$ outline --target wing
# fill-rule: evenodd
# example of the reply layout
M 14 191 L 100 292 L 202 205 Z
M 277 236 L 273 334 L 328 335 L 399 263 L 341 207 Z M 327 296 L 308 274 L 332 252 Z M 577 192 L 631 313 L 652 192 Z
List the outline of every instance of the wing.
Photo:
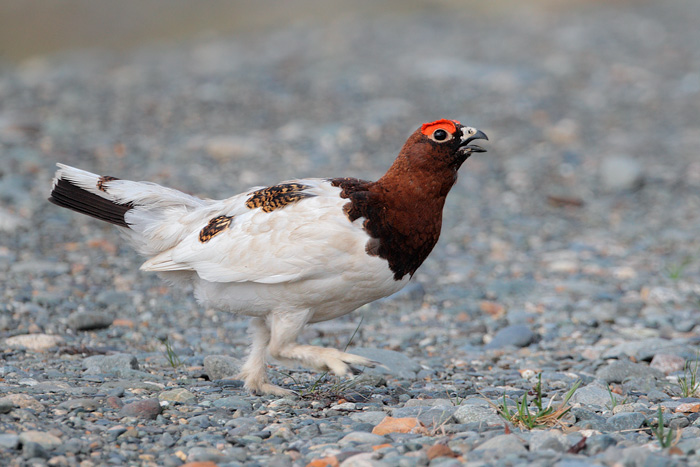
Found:
M 343 211 L 347 200 L 340 197 L 340 189 L 332 186 L 327 181 L 314 179 L 293 181 L 249 192 L 188 214 L 186 222 L 192 227 L 190 233 L 174 247 L 161 253 L 144 263 L 141 269 L 158 272 L 183 270 L 194 271 L 203 279 L 213 282 L 232 282 L 285 283 L 343 273 L 344 266 L 353 255 L 363 254 L 368 237 L 357 222 L 352 224 Z

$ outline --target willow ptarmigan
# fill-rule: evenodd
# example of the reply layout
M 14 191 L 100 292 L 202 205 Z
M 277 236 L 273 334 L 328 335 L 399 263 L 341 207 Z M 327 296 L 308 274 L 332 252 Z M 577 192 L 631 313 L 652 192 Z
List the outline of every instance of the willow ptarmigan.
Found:
M 252 317 L 250 331 L 253 343 L 240 375 L 249 391 L 285 395 L 291 391 L 269 383 L 265 363 L 269 356 L 282 363 L 297 364 L 345 377 L 357 367 L 374 365 L 371 360 L 336 349 L 297 344 L 297 338 L 306 324 L 333 319 L 351 312 L 362 305 L 397 292 L 406 285 L 438 241 L 445 198 L 456 180 L 458 169 L 472 153 L 486 151 L 471 141 L 487 138 L 484 133 L 453 120 L 440 120 L 422 125 L 408 139 L 393 164 L 379 180 L 373 182 L 350 178 L 310 179 L 291 180 L 269 187 L 258 187 L 224 200 L 202 199 L 152 183 L 123 180 L 59 164 L 49 201 L 59 205 L 116 225 L 138 252 L 148 258 L 140 269 L 159 273 L 175 285 L 193 285 L 195 298 L 205 306 Z

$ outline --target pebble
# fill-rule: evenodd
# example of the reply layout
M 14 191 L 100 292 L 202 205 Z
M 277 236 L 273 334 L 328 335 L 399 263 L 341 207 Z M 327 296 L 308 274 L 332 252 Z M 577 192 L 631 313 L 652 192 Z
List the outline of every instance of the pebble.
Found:
M 188 403 L 193 401 L 197 398 L 193 393 L 183 388 L 179 388 L 175 389 L 161 392 L 158 396 L 158 400 L 163 401 L 183 403 Z
M 158 415 L 163 411 L 159 401 L 156 399 L 146 399 L 125 404 L 119 411 L 120 416 L 125 417 L 134 417 L 150 419 L 156 419 Z
M 619 399 L 619 395 L 613 393 L 598 385 L 587 385 L 579 388 L 574 394 L 571 399 L 571 403 L 577 403 L 583 406 L 593 406 L 599 408 L 605 407 L 612 404 L 613 399 L 617 401 Z
M 209 355 L 204 358 L 204 365 L 206 373 L 211 380 L 220 380 L 234 377 L 238 374 L 240 367 L 240 361 L 229 356 L 219 355 Z
M 350 350 L 350 353 L 368 358 L 379 363 L 378 367 L 372 368 L 366 368 L 364 371 L 370 374 L 389 375 L 394 375 L 400 378 L 406 378 L 410 379 L 415 377 L 417 372 L 421 371 L 421 365 L 402 353 L 386 349 L 366 348 L 358 347 Z
M 378 445 L 386 443 L 388 440 L 384 436 L 376 434 L 364 432 L 350 432 L 338 441 L 338 444 L 342 446 L 353 443 L 362 444 Z
M 68 410 L 73 410 L 80 409 L 88 411 L 93 411 L 97 410 L 101 406 L 100 401 L 94 398 L 81 398 L 77 399 L 70 399 L 66 401 L 59 404 L 58 407 Z
M 111 316 L 105 313 L 90 311 L 77 311 L 68 316 L 68 325 L 75 330 L 83 331 L 101 329 L 109 327 L 112 323 L 113 320 Z
M 496 450 L 502 455 L 515 453 L 526 452 L 527 449 L 525 448 L 524 443 L 520 438 L 513 434 L 496 435 L 475 447 L 475 451 Z
M 28 334 L 18 335 L 5 339 L 5 347 L 11 349 L 17 349 L 24 348 L 31 351 L 40 352 L 46 351 L 59 345 L 64 341 L 62 337 L 53 335 L 39 333 L 37 334 Z
M 565 452 L 569 449 L 569 444 L 565 435 L 561 431 L 557 430 L 546 431 L 540 430 L 533 430 L 529 439 L 529 450 L 537 452 L 548 449 L 558 452 Z
M 5 414 L 10 412 L 15 406 L 14 402 L 9 398 L 7 397 L 2 397 L 4 398 L 0 398 L 0 414 Z
M 470 423 L 477 423 L 487 425 L 496 425 L 504 423 L 504 419 L 497 414 L 496 410 L 490 407 L 467 405 L 464 404 L 459 406 L 452 416 L 459 423 L 465 424 Z
M 391 411 L 393 417 L 401 418 L 408 417 L 415 417 L 426 426 L 431 426 L 436 427 L 441 425 L 450 421 L 458 409 L 456 406 L 437 406 L 431 407 L 415 406 L 413 407 L 409 407 L 397 408 Z
M 642 364 L 632 362 L 627 360 L 613 362 L 597 371 L 595 376 L 609 383 L 623 383 L 627 378 L 642 377 L 652 377 L 656 379 L 663 379 L 664 375 L 661 371 Z
M 222 462 L 226 460 L 226 455 L 217 449 L 206 447 L 194 447 L 190 449 L 187 455 L 187 462 L 209 462 L 218 463 Z
M 10 433 L 0 433 L 0 448 L 9 450 L 16 449 L 20 443 L 20 440 L 18 435 Z
M 45 411 L 45 406 L 35 398 L 29 395 L 25 394 L 8 394 L 4 399 L 8 400 L 15 406 L 24 409 L 29 409 L 37 413 Z
M 490 342 L 483 347 L 486 349 L 497 349 L 510 346 L 519 347 L 525 347 L 535 341 L 538 336 L 527 327 L 529 326 L 516 324 L 507 326 L 498 331 Z
M 647 418 L 645 414 L 637 412 L 625 412 L 616 414 L 609 418 L 605 421 L 612 431 L 633 430 L 641 427 L 646 422 Z
M 609 156 L 602 159 L 600 169 L 601 180 L 604 188 L 609 191 L 627 191 L 639 188 L 643 182 L 643 172 L 641 164 L 635 158 L 624 155 L 618 155 L 614 156 Z
M 31 430 L 32 431 L 25 431 L 19 434 L 19 442 L 23 444 L 31 443 L 35 443 L 39 445 L 44 449 L 48 451 L 55 449 L 62 444 L 61 439 L 47 432 Z
M 129 354 L 121 354 L 107 355 L 96 355 L 85 358 L 82 363 L 86 374 L 117 374 L 122 373 L 126 370 L 137 370 L 139 367 L 136 356 Z
M 392 433 L 426 433 L 427 431 L 425 427 L 418 419 L 410 417 L 398 418 L 387 416 L 378 424 L 372 429 L 372 434 L 380 435 L 384 435 Z
M 212 404 L 216 407 L 229 409 L 234 410 L 241 410 L 247 412 L 252 411 L 252 405 L 251 401 L 244 397 L 236 396 L 231 396 L 215 400 Z
M 615 438 L 607 434 L 595 434 L 586 439 L 585 444 L 586 445 L 585 452 L 590 455 L 594 455 L 605 451 L 609 448 L 618 444 Z
M 677 355 L 671 354 L 658 353 L 652 358 L 649 367 L 660 371 L 667 375 L 678 371 L 682 371 L 685 367 L 686 363 L 686 358 Z

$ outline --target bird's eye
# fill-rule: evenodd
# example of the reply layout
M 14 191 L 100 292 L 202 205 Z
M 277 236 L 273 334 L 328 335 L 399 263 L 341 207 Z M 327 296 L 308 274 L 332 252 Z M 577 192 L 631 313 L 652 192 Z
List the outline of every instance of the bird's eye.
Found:
M 448 134 L 445 130 L 441 129 L 437 129 L 433 134 L 433 139 L 436 141 L 443 141 L 447 139 L 448 135 Z

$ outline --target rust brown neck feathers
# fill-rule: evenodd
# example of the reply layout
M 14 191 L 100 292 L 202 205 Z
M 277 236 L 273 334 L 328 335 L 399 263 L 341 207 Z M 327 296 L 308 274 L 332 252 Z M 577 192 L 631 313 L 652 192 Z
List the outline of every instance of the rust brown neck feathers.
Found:
M 396 280 L 400 280 L 407 274 L 412 275 L 427 257 L 437 242 L 440 234 L 443 208 L 446 196 L 457 179 L 457 171 L 469 155 L 469 151 L 460 151 L 461 126 L 458 122 L 437 121 L 449 123 L 433 128 L 424 126 L 409 137 L 397 158 L 385 175 L 375 182 L 346 178 L 331 180 L 332 184 L 342 189 L 341 196 L 349 200 L 344 209 L 351 222 L 364 217 L 363 226 L 371 238 L 366 245 L 367 253 L 387 260 Z M 451 138 L 442 143 L 439 138 Z M 430 137 L 437 135 L 438 141 Z

